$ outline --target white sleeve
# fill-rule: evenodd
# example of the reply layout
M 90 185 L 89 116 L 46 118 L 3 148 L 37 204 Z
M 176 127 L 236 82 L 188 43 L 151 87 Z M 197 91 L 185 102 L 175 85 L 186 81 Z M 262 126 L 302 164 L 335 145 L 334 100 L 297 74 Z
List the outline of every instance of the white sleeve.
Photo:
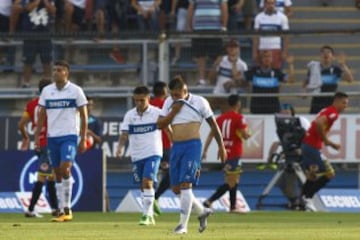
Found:
M 310 127 L 311 125 L 309 120 L 307 118 L 300 116 L 300 122 L 301 126 L 305 129 L 306 132 Z
M 293 5 L 292 1 L 290 0 L 285 0 L 284 3 L 285 7 L 289 7 Z
M 85 95 L 83 90 L 81 89 L 83 88 L 78 87 L 78 92 L 76 100 L 76 104 L 78 108 L 79 107 L 86 105 L 88 102 Z
M 259 17 L 261 13 L 260 13 L 257 15 L 256 16 L 254 20 L 254 30 L 259 30 L 260 26 L 260 24 Z
M 38 105 L 43 106 L 41 107 L 46 107 L 45 98 L 45 91 L 43 90 L 39 97 L 39 100 Z
M 167 97 L 164 103 L 160 113 L 160 116 L 167 116 L 167 114 L 168 114 L 171 107 L 171 105 L 173 102 L 172 98 L 170 97 L 171 96 Z
M 282 27 L 281 25 L 282 30 L 289 30 L 289 28 L 288 17 L 284 14 L 283 13 Z
M 259 8 L 262 8 L 260 9 L 264 8 L 264 0 L 261 0 L 259 4 Z
M 128 121 L 130 121 L 129 112 L 127 112 L 124 117 L 123 121 L 120 128 L 121 131 L 129 131 L 129 126 L 130 122 Z
M 209 103 L 205 98 L 201 97 L 202 101 L 202 105 L 203 105 L 201 109 L 201 113 L 204 118 L 206 119 L 214 115 L 214 114 L 211 108 Z

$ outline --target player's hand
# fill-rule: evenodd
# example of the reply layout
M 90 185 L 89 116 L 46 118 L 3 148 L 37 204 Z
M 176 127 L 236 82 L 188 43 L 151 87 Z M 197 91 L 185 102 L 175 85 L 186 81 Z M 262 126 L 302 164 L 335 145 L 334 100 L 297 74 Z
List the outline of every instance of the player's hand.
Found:
M 205 152 L 203 152 L 201 159 L 203 162 L 206 162 L 207 158 L 207 153 Z
M 20 148 L 21 151 L 25 151 L 29 149 L 30 141 L 30 139 L 28 138 L 23 138 Z
M 35 150 L 39 150 L 38 151 L 41 149 L 40 145 L 40 141 L 39 136 L 35 134 L 34 145 Z
M 175 114 L 179 112 L 184 104 L 185 103 L 181 100 L 178 100 L 173 103 L 171 109 L 172 107 L 172 112 L 176 113 Z
M 84 153 L 86 150 L 86 139 L 82 138 L 81 139 L 78 146 L 78 150 L 80 153 Z
M 224 163 L 227 158 L 227 155 L 225 147 L 221 147 L 223 148 L 219 148 L 218 153 L 218 157 L 221 161 L 221 163 Z
M 331 142 L 330 147 L 336 150 L 340 150 L 341 146 L 341 145 L 336 143 L 332 143 Z
M 120 145 L 117 149 L 116 154 L 116 158 L 122 158 L 124 154 L 124 147 L 120 147 Z

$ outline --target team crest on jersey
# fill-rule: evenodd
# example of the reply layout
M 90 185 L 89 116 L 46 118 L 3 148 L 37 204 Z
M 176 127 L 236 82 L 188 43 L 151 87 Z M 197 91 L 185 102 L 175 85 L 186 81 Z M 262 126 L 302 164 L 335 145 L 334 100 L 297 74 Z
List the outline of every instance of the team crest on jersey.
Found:
M 38 158 L 35 154 L 34 156 L 30 158 L 24 166 L 21 172 L 19 182 L 19 188 L 21 192 L 31 192 L 34 184 L 37 180 L 37 171 L 39 170 L 38 159 Z M 79 166 L 75 161 L 72 168 L 73 187 L 72 206 L 74 206 L 79 200 L 83 191 L 83 178 L 81 170 Z M 43 163 L 40 165 L 40 169 L 43 170 L 42 168 L 47 168 L 51 167 L 46 163 Z M 43 189 L 45 195 L 45 189 Z

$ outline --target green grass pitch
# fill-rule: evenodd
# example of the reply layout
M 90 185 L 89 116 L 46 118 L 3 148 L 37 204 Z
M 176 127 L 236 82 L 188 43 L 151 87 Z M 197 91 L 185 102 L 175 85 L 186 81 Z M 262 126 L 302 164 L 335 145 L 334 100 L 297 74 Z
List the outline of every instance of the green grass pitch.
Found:
M 61 223 L 50 222 L 50 216 L 46 215 L 42 218 L 26 218 L 21 214 L 0 214 L 0 240 L 113 240 L 132 239 L 136 240 L 195 239 L 206 240 L 210 239 L 223 240 L 231 239 L 242 240 L 360 240 L 360 214 L 330 213 L 286 212 L 255 211 L 245 214 L 216 213 L 209 218 L 209 225 L 205 232 L 200 234 L 197 230 L 198 224 L 196 216 L 191 216 L 187 235 L 174 235 L 171 230 L 178 224 L 179 215 L 175 213 L 164 213 L 156 219 L 156 226 L 141 226 L 137 224 L 140 217 L 140 213 L 94 213 L 74 212 L 74 221 Z

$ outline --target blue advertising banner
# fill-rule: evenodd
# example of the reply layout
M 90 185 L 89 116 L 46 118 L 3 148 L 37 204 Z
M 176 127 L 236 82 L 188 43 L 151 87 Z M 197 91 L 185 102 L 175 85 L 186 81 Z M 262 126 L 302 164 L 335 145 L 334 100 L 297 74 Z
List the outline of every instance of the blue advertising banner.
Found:
M 104 173 L 103 164 L 102 151 L 97 149 L 87 151 L 83 154 L 78 154 L 76 161 L 72 169 L 73 185 L 72 207 L 74 211 L 103 211 L 103 171 Z M 38 165 L 37 157 L 33 151 L 0 151 L 0 174 L 3 178 L 0 182 L 0 192 L 32 192 L 33 184 L 36 182 Z
M 318 193 L 320 198 L 320 199 L 324 206 L 324 207 L 327 211 L 336 212 L 360 212 L 360 190 L 356 189 L 323 189 Z

